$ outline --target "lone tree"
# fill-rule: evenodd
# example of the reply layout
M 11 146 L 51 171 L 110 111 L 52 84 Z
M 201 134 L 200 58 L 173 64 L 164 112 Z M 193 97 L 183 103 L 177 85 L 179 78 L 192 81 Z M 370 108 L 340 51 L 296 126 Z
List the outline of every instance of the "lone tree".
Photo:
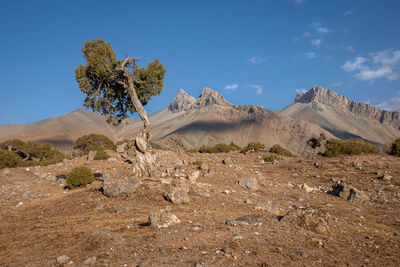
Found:
M 108 122 L 119 122 L 123 119 L 128 117 L 128 114 L 138 113 L 143 122 L 143 127 L 136 137 L 135 143 L 137 163 L 139 164 L 141 171 L 151 175 L 151 168 L 155 167 L 151 156 L 147 150 L 148 142 L 151 132 L 151 125 L 147 114 L 143 106 L 147 104 L 153 96 L 160 94 L 164 84 L 163 80 L 166 71 L 163 64 L 157 59 L 148 63 L 147 68 L 139 68 L 137 64 L 138 58 L 128 57 L 122 60 L 118 60 L 110 44 L 100 38 L 95 40 L 87 40 L 82 50 L 83 56 L 87 63 L 86 65 L 80 65 L 75 71 L 76 79 L 79 85 L 79 89 L 87 96 L 83 105 L 108 117 Z

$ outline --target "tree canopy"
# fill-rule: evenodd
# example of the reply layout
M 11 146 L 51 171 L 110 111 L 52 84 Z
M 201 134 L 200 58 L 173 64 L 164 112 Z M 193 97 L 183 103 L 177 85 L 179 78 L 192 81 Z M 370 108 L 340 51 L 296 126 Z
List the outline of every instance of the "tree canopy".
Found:
M 141 105 L 145 105 L 150 101 L 153 96 L 160 94 L 164 85 L 163 81 L 166 70 L 161 62 L 157 59 L 148 63 L 147 68 L 139 68 L 136 62 L 140 59 L 128 57 L 122 60 L 118 60 L 114 51 L 110 44 L 100 38 L 95 40 L 87 40 L 82 50 L 83 56 L 87 63 L 86 65 L 80 65 L 75 71 L 76 79 L 80 89 L 86 96 L 84 106 L 109 117 L 109 123 L 115 119 L 119 121 L 136 112 L 143 118 L 141 113 L 145 112 Z M 135 103 L 134 98 L 140 100 Z

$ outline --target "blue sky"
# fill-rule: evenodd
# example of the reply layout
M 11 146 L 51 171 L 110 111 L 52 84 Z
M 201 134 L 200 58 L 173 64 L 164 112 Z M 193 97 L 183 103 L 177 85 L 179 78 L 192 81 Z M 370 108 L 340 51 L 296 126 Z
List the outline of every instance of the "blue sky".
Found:
M 73 73 L 77 66 L 84 63 L 80 49 L 88 39 L 102 38 L 111 44 L 119 57 L 130 56 L 141 57 L 141 65 L 152 59 L 159 58 L 167 68 L 164 91 L 145 107 L 150 114 L 167 106 L 181 87 L 196 98 L 204 87 L 209 87 L 218 91 L 234 104 L 256 104 L 274 110 L 281 109 L 292 102 L 297 92 L 318 85 L 331 89 L 354 100 L 366 102 L 384 109 L 400 109 L 400 0 L 334 0 L 278 0 L 180 1 L 176 0 L 142 1 L 60 1 L 13 1 L 2 0 L 0 4 L 0 87 L 1 93 L 0 124 L 32 122 L 68 113 L 82 106 L 84 96 L 79 90 Z

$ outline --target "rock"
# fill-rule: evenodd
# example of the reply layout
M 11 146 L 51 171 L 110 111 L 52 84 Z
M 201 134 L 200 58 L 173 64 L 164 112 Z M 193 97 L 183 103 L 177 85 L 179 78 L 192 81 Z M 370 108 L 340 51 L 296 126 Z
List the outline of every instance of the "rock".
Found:
M 130 211 L 132 208 L 132 206 L 128 204 L 124 203 L 120 203 L 122 204 L 112 206 L 112 210 L 113 209 L 115 213 L 121 213 Z
M 144 262 L 143 262 L 138 265 L 138 267 L 151 267 L 152 266 L 151 261 L 152 260 L 148 260 Z
M 284 216 L 280 218 L 280 222 L 287 223 L 301 227 L 315 232 L 321 234 L 327 234 L 329 231 L 329 226 L 326 218 L 326 214 L 324 214 L 311 207 L 304 207 L 300 208 L 296 208 L 295 210 L 290 211 Z
M 226 247 L 222 249 L 222 253 L 223 252 L 226 254 L 230 254 L 234 252 L 234 249 L 229 247 Z
M 240 186 L 241 186 L 251 190 L 257 190 L 259 186 L 258 183 L 257 179 L 253 177 L 245 177 L 241 179 L 237 182 Z
M 184 90 L 180 89 L 173 100 L 168 107 L 168 109 L 172 112 L 179 112 L 187 110 L 196 102 L 196 99 L 193 97 L 188 95 Z
M 185 165 L 179 165 L 175 167 L 175 171 L 185 171 Z
M 104 208 L 105 204 L 101 203 L 102 204 L 98 204 L 94 209 L 94 211 L 100 210 Z
M 247 225 L 250 223 L 244 221 L 238 220 L 226 220 L 224 223 L 229 226 Z
M 267 201 L 261 202 L 256 205 L 255 209 L 258 210 L 264 210 L 272 214 L 277 215 L 279 214 L 279 210 L 271 200 L 269 200 Z
M 35 194 L 31 191 L 28 191 L 24 193 L 23 196 L 26 197 L 30 197 L 34 195 Z
M 319 162 L 315 162 L 314 165 L 316 168 L 319 168 L 323 165 Z
M 83 263 L 85 265 L 92 265 L 92 264 L 94 265 L 96 263 L 97 259 L 97 257 L 95 256 L 91 257 L 90 257 L 86 259 L 85 260 Z
M 331 191 L 328 191 L 328 194 L 341 197 L 351 202 L 364 203 L 368 203 L 369 201 L 369 197 L 361 191 L 350 185 L 348 185 L 344 183 L 336 183 L 338 184 L 334 185 Z
M 61 255 L 63 256 L 58 256 L 57 259 L 56 258 L 58 264 L 67 264 L 69 261 L 70 259 L 71 258 L 66 255 Z
M 124 143 L 122 144 L 117 146 L 116 151 L 118 153 L 124 153 L 127 147 L 128 147 L 128 143 Z
M 392 175 L 391 177 L 388 173 L 385 173 L 381 176 L 377 178 L 384 181 L 390 181 L 392 179 Z
M 128 171 L 121 171 L 118 175 L 110 177 L 104 177 L 104 181 L 102 185 L 103 194 L 109 197 L 115 197 L 121 194 L 128 195 L 134 192 L 140 184 L 141 183 L 141 179 L 136 176 Z
M 223 159 L 222 162 L 223 164 L 228 165 L 232 165 L 233 163 L 231 159 L 231 158 L 228 157 L 228 158 Z
M 296 254 L 297 255 L 301 257 L 308 257 L 307 253 L 306 253 L 302 251 L 297 251 Z
M 169 209 L 168 208 L 164 208 L 159 210 L 155 212 L 151 212 L 149 215 L 149 224 L 152 226 L 156 226 L 159 228 L 163 227 L 164 228 L 168 227 L 175 224 L 179 224 L 180 222 L 179 218 L 174 214 L 170 213 Z
M 108 158 L 107 161 L 110 162 L 115 162 L 118 160 L 115 158 Z
M 164 198 L 174 204 L 185 204 L 190 202 L 190 199 L 188 193 L 180 187 L 174 187 L 164 193 Z
M 189 174 L 188 180 L 192 182 L 196 182 L 200 175 L 200 172 L 198 171 L 193 172 L 190 176 Z
M 244 239 L 243 236 L 239 235 L 240 234 L 235 234 L 232 238 L 233 241 L 240 240 Z
M 304 184 L 301 185 L 301 189 L 308 193 L 310 193 L 314 192 L 314 188 L 309 186 L 304 183 Z
M 89 151 L 88 156 L 87 154 L 87 159 L 90 160 L 94 160 L 95 155 L 96 157 L 97 152 L 95 151 Z

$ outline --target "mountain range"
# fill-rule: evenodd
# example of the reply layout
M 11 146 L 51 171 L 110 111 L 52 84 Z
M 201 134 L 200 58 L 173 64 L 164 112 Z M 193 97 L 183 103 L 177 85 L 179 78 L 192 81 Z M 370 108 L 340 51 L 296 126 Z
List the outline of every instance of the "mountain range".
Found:
M 335 137 L 343 139 L 354 138 L 359 138 L 381 146 L 392 141 L 400 136 L 400 125 L 399 112 L 392 112 L 381 110 L 366 103 L 356 102 L 323 87 L 316 86 L 302 94 L 298 94 L 293 103 L 279 111 L 268 110 L 260 106 L 248 105 L 235 105 L 229 102 L 217 92 L 209 88 L 204 88 L 200 96 L 196 99 L 181 89 L 167 107 L 150 115 L 152 127 L 152 136 L 151 141 L 165 147 L 180 151 L 203 145 L 213 145 L 221 142 L 228 143 L 232 141 L 239 145 L 243 146 L 252 141 L 258 141 L 270 146 L 277 143 L 297 154 L 302 155 L 308 153 L 307 140 L 322 133 L 330 137 Z M 141 127 L 142 123 L 140 119 L 130 119 L 126 120 L 118 126 L 112 126 L 106 122 L 106 118 L 96 113 L 82 109 L 78 109 L 69 114 L 40 121 L 35 123 L 21 124 L 0 125 L 0 141 L 16 138 L 27 141 L 32 141 L 51 144 L 64 150 L 71 149 L 76 139 L 85 134 L 96 133 L 105 135 L 116 141 L 133 138 Z

